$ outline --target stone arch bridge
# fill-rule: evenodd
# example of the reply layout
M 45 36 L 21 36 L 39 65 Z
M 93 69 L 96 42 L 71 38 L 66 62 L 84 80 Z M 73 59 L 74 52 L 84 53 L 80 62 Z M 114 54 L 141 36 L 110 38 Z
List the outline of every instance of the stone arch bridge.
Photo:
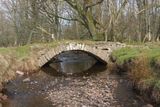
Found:
M 67 51 L 71 51 L 75 50 L 79 51 L 83 51 L 89 54 L 94 56 L 95 58 L 104 63 L 107 63 L 109 61 L 109 57 L 113 50 L 116 48 L 116 49 L 120 47 L 124 47 L 125 46 L 119 43 L 117 43 L 119 44 L 114 46 L 112 43 L 112 45 L 110 44 L 111 45 L 105 44 L 101 44 L 89 45 L 82 43 L 67 43 L 69 44 L 65 44 L 61 45 L 49 50 L 48 52 L 44 52 L 44 54 L 41 54 L 39 58 L 38 57 L 38 61 L 39 67 L 42 67 L 47 63 L 55 56 L 63 52 Z M 117 46 L 119 47 L 114 47 Z

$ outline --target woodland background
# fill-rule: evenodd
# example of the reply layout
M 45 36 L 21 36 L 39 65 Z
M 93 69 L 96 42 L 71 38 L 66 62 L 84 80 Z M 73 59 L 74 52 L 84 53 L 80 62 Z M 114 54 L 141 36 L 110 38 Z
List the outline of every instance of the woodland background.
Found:
M 0 0 L 0 46 L 6 47 L 7 46 L 16 46 L 34 43 L 50 42 L 56 40 L 66 39 L 97 40 L 95 41 L 101 40 L 110 41 L 131 42 L 135 41 L 135 42 L 158 41 L 160 40 L 160 0 Z

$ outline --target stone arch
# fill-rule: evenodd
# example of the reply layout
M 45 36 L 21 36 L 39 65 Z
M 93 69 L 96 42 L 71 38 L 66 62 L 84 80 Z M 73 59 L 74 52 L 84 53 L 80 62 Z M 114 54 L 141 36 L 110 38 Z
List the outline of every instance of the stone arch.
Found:
M 110 53 L 111 53 L 110 50 L 107 50 L 99 49 L 96 47 L 90 46 L 85 44 L 75 43 L 68 43 L 70 44 L 61 45 L 54 48 L 50 50 L 44 54 L 40 56 L 38 60 L 39 64 L 39 67 L 41 67 L 51 60 L 53 57 L 65 51 L 71 51 L 75 50 L 82 51 L 88 53 L 88 54 L 93 56 L 100 61 L 104 63 L 107 63 L 108 62 Z

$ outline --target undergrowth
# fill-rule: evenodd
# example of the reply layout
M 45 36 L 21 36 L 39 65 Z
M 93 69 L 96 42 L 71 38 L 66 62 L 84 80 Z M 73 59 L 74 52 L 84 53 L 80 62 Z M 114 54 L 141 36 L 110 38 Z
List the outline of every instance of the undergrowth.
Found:
M 131 80 L 136 83 L 137 83 L 150 78 L 152 77 L 152 74 L 150 66 L 148 62 L 149 62 L 148 59 L 142 56 L 141 57 L 134 59 L 131 66 L 130 67 L 130 71 L 128 71 L 128 75 Z
M 113 52 L 113 56 L 117 58 L 117 59 L 116 63 L 126 70 L 127 67 L 127 71 L 129 79 L 131 80 L 135 88 L 136 87 L 144 95 L 149 94 L 150 96 L 155 102 L 160 103 L 160 45 L 153 45 L 149 44 L 149 45 L 142 47 L 130 47 L 122 48 Z M 127 65 L 126 63 L 127 61 Z M 146 93 L 147 92 L 149 93 Z

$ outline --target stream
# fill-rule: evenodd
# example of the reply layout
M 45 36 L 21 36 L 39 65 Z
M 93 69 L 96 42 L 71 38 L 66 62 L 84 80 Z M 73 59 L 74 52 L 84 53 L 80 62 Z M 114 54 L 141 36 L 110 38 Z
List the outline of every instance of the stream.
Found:
M 132 87 L 127 80 L 126 75 L 122 76 L 115 74 L 109 74 L 107 69 L 105 65 L 98 61 L 93 57 L 85 53 L 78 51 L 71 52 L 66 52 L 62 53 L 49 63 L 43 67 L 41 71 L 30 75 L 20 76 L 17 75 L 17 78 L 8 82 L 5 86 L 6 90 L 5 94 L 9 97 L 8 101 L 3 103 L 3 107 L 141 107 L 147 104 L 147 103 L 133 92 Z

